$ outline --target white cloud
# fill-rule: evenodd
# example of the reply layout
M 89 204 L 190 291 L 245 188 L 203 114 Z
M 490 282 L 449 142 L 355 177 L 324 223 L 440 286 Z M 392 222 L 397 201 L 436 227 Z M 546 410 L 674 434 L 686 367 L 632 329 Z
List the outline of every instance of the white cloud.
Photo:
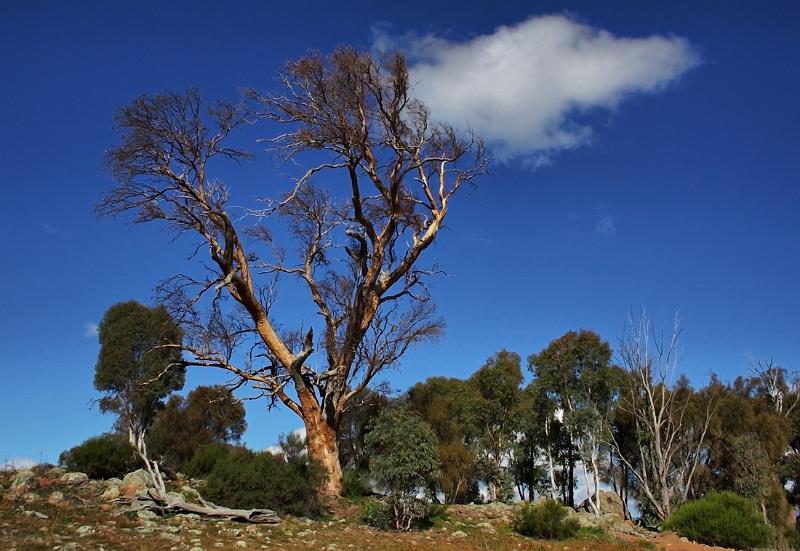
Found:
M 27 457 L 16 457 L 11 459 L 6 460 L 2 463 L 0 463 L 0 471 L 13 470 L 20 470 L 29 468 L 34 466 L 39 463 Z
M 583 115 L 594 109 L 613 109 L 630 94 L 658 92 L 699 63 L 699 57 L 685 38 L 654 35 L 642 38 L 620 37 L 562 15 L 530 17 L 521 23 L 499 27 L 491 34 L 478 36 L 464 42 L 454 42 L 435 35 L 392 37 L 384 24 L 373 26 L 374 46 L 380 50 L 398 47 L 406 51 L 411 61 L 411 77 L 417 97 L 427 104 L 436 118 L 464 127 L 468 126 L 486 139 L 499 159 L 519 158 L 534 168 L 547 164 L 553 152 L 576 147 L 589 141 L 593 132 Z
M 98 336 L 98 331 L 99 329 L 98 324 L 92 323 L 86 323 L 84 331 L 84 337 L 89 338 L 93 338 Z
M 274 455 L 278 455 L 283 454 L 279 443 L 277 443 L 264 449 L 265 452 L 268 452 Z M 305 426 L 291 431 L 291 434 L 297 435 L 301 437 L 305 442 L 306 438 L 306 431 Z
M 612 236 L 616 234 L 615 218 L 610 215 L 603 215 L 598 217 L 597 222 L 595 228 L 596 232 L 602 235 L 608 236 Z

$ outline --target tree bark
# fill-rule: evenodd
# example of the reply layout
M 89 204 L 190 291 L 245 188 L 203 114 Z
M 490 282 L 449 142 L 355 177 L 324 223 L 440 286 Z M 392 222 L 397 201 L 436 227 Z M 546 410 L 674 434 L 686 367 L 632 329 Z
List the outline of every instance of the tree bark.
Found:
M 342 492 L 342 471 L 339 457 L 335 426 L 331 426 L 317 407 L 317 411 L 305 411 L 303 418 L 306 430 L 306 437 L 309 456 L 320 464 L 326 474 L 327 478 L 322 488 L 323 495 L 332 498 L 340 496 Z

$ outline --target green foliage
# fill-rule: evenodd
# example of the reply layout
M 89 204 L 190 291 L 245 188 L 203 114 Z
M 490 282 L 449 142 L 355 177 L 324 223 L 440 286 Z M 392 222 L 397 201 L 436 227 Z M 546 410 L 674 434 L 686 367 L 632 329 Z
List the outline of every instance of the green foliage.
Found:
M 139 460 L 127 439 L 117 434 L 105 434 L 90 438 L 81 444 L 61 453 L 59 457 L 59 464 L 71 471 L 85 472 L 92 479 L 120 478 L 129 472 L 137 469 L 139 465 Z
M 360 517 L 362 521 L 369 526 L 381 530 L 388 530 L 393 528 L 395 524 L 394 511 L 390 505 L 381 501 L 368 501 L 362 509 Z
M 342 469 L 343 496 L 352 498 L 363 497 L 371 495 L 372 491 L 369 479 L 369 473 L 349 467 Z
M 210 500 L 218 504 L 238 508 L 269 508 L 279 513 L 310 517 L 317 516 L 323 511 L 318 496 L 319 490 L 324 480 L 323 471 L 318 465 L 305 457 L 289 459 L 266 452 L 251 453 L 233 453 L 223 460 L 218 460 L 206 478 L 207 484 L 203 494 Z
M 367 470 L 369 466 L 369 459 L 365 451 L 364 439 L 371 427 L 371 423 L 388 404 L 387 396 L 372 390 L 366 390 L 352 399 L 341 416 L 337 438 L 340 462 L 343 467 L 349 467 L 361 470 Z
M 529 537 L 545 539 L 564 539 L 576 536 L 580 526 L 576 519 L 568 517 L 567 509 L 554 500 L 548 499 L 540 503 L 527 503 L 518 510 L 513 526 L 514 530 L 521 534 Z
M 581 526 L 577 533 L 577 537 L 583 539 L 589 539 L 602 540 L 606 539 L 606 534 L 604 530 L 599 526 Z
M 731 492 L 712 492 L 701 499 L 686 503 L 672 514 L 663 527 L 691 540 L 709 545 L 745 549 L 767 546 L 770 538 L 770 530 L 752 504 L 746 499 Z
M 159 414 L 149 432 L 148 443 L 152 455 L 167 464 L 177 469 L 185 469 L 186 464 L 200 447 L 212 443 L 223 443 L 239 440 L 246 427 L 244 406 L 232 396 L 229 390 L 223 386 L 201 386 L 190 392 L 186 399 L 173 395 Z
M 197 449 L 188 463 L 184 465 L 185 474 L 197 478 L 202 478 L 210 474 L 218 462 L 226 461 L 233 455 L 240 454 L 249 457 L 251 453 L 244 448 L 222 443 L 212 443 L 201 446 Z
M 138 431 L 143 432 L 150 427 L 157 412 L 162 406 L 162 399 L 170 393 L 183 387 L 186 369 L 180 364 L 181 354 L 178 349 L 160 346 L 178 344 L 182 342 L 183 333 L 163 306 L 151 308 L 133 301 L 116 304 L 108 309 L 99 325 L 99 335 L 100 349 L 96 366 L 94 382 L 96 388 L 107 394 L 100 402 L 101 411 L 109 411 L 118 414 L 118 427 L 126 431 L 130 424 Z
M 445 501 L 449 503 L 467 503 L 476 499 L 476 492 L 472 492 L 478 485 L 478 474 L 476 452 L 476 447 L 468 442 L 477 438 L 472 415 L 473 405 L 478 396 L 476 389 L 460 379 L 440 377 L 433 377 L 412 387 L 408 393 L 409 406 L 431 425 L 439 441 L 437 451 L 441 466 L 441 474 L 437 486 L 444 494 Z
M 365 444 L 370 460 L 370 473 L 373 479 L 392 494 L 415 495 L 420 488 L 428 489 L 435 484 L 440 474 L 440 467 L 437 451 L 437 441 L 433 430 L 416 414 L 404 407 L 394 407 L 383 411 L 377 418 L 365 440 Z

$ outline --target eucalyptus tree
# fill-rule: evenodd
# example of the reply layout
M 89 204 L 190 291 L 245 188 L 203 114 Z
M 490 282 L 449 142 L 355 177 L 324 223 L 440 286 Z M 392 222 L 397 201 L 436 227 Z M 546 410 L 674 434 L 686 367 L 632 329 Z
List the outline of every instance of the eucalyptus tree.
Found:
M 712 394 L 700 404 L 685 377 L 679 375 L 677 369 L 680 359 L 680 325 L 677 315 L 670 331 L 656 330 L 647 314 L 643 313 L 638 320 L 630 319 L 616 352 L 627 377 L 625 394 L 621 397 L 619 407 L 632 417 L 637 436 L 635 450 L 623 445 L 611 434 L 612 444 L 619 458 L 627 465 L 637 481 L 644 507 L 653 510 L 660 521 L 667 519 L 675 506 L 688 501 L 693 485 L 693 481 L 703 458 L 710 429 L 717 407 L 717 400 Z
M 491 500 L 511 500 L 513 491 L 513 484 L 508 468 L 517 434 L 517 420 L 514 415 L 521 392 L 520 387 L 522 381 L 521 360 L 518 354 L 505 350 L 501 350 L 487 360 L 467 381 L 467 385 L 474 390 L 474 397 L 469 404 L 469 423 L 473 431 L 473 438 L 477 448 L 479 464 Z
M 620 380 L 611 364 L 611 347 L 592 331 L 582 330 L 578 332 L 571 331 L 556 339 L 538 354 L 530 355 L 529 366 L 544 393 L 552 399 L 563 416 L 563 422 L 583 465 L 586 485 L 590 493 L 590 502 L 595 513 L 600 515 L 599 486 L 601 478 L 601 461 L 613 407 L 618 395 Z M 574 506 L 573 485 L 573 473 L 570 467 L 569 505 Z M 594 501 L 591 493 L 593 489 Z
M 149 457 L 146 442 L 146 434 L 153 424 L 166 396 L 183 387 L 185 376 L 180 350 L 165 345 L 181 342 L 184 334 L 163 306 L 151 308 L 134 301 L 129 301 L 112 305 L 104 315 L 98 327 L 100 349 L 95 369 L 94 384 L 97 389 L 105 394 L 99 401 L 101 411 L 116 413 L 118 417 L 116 425 L 119 431 L 127 434 L 131 444 L 162 493 L 166 492 L 158 464 Z
M 406 61 L 399 53 L 379 60 L 366 53 L 343 47 L 328 57 L 312 54 L 287 64 L 277 93 L 249 93 L 250 102 L 206 102 L 197 90 L 142 96 L 115 114 L 121 140 L 107 155 L 108 166 L 118 184 L 97 207 L 104 216 L 132 212 L 136 223 L 156 221 L 200 239 L 197 251 L 205 250 L 210 260 L 206 273 L 177 275 L 161 286 L 161 295 L 187 330 L 187 343 L 174 345 L 189 354 L 185 365 L 221 368 L 271 401 L 282 404 L 301 418 L 307 431 L 309 453 L 328 474 L 325 492 L 341 494 L 341 469 L 337 447 L 338 424 L 349 405 L 385 369 L 396 364 L 410 345 L 440 335 L 444 323 L 436 315 L 424 282 L 437 268 L 419 264 L 422 256 L 438 237 L 456 193 L 486 170 L 486 154 L 480 140 L 432 120 L 427 109 L 412 97 Z M 241 128 L 266 119 L 277 130 L 268 147 L 290 167 L 305 165 L 285 192 L 235 212 L 217 160 L 243 161 L 251 156 L 232 140 Z M 307 317 L 301 329 L 273 317 L 280 275 L 294 278 L 308 291 L 308 314 L 319 316 L 319 325 Z M 222 296 L 233 298 L 233 307 L 222 307 Z M 309 360 L 318 347 L 324 352 L 313 364 Z

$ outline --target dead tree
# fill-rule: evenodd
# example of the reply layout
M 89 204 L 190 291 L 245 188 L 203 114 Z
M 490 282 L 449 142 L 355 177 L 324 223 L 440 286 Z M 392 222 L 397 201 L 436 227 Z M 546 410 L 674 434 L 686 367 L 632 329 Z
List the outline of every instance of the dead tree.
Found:
M 775 364 L 771 358 L 769 361 L 757 360 L 753 361 L 750 368 L 752 379 L 757 385 L 757 391 L 766 397 L 779 417 L 788 417 L 800 402 L 800 378 L 796 372 L 792 373 L 791 379 L 787 380 L 787 370 Z
M 627 392 L 620 400 L 619 407 L 634 420 L 637 444 L 634 451 L 617 441 L 612 430 L 610 434 L 612 448 L 638 481 L 643 496 L 652 506 L 661 520 L 668 519 L 674 505 L 687 501 L 695 473 L 702 457 L 703 447 L 710 423 L 715 411 L 715 402 L 711 397 L 700 408 L 685 380 L 675 381 L 676 370 L 680 360 L 679 339 L 681 331 L 677 315 L 669 335 L 656 331 L 647 313 L 643 312 L 637 322 L 631 319 L 619 344 L 618 358 L 628 377 Z
M 188 344 L 181 347 L 190 357 L 184 365 L 222 368 L 234 376 L 235 386 L 247 385 L 274 403 L 282 403 L 304 420 L 310 454 L 328 473 L 326 493 L 337 496 L 342 488 L 336 436 L 340 420 L 349 403 L 414 343 L 439 336 L 444 323 L 436 315 L 424 282 L 437 268 L 419 266 L 419 258 L 438 236 L 455 193 L 486 170 L 486 156 L 481 140 L 461 135 L 449 126 L 432 122 L 425 107 L 412 98 L 406 63 L 400 54 L 378 61 L 368 54 L 343 47 L 326 59 L 316 54 L 288 63 L 278 94 L 248 93 L 249 102 L 206 104 L 197 91 L 142 96 L 115 115 L 122 141 L 107 154 L 108 165 L 118 184 L 97 207 L 102 216 L 135 212 L 135 223 L 162 221 L 178 232 L 198 235 L 212 262 L 202 276 L 181 274 L 160 285 L 159 295 L 185 327 Z M 250 154 L 229 145 L 231 134 L 246 124 L 265 122 L 282 130 L 266 143 L 289 166 L 307 165 L 284 193 L 233 214 L 228 187 L 210 174 L 218 159 L 245 160 Z M 307 289 L 310 310 L 320 317 L 304 319 L 305 329 L 283 330 L 271 312 L 281 277 L 295 277 Z M 317 347 L 323 352 L 313 368 L 308 361 Z M 314 337 L 317 318 L 321 327 Z

